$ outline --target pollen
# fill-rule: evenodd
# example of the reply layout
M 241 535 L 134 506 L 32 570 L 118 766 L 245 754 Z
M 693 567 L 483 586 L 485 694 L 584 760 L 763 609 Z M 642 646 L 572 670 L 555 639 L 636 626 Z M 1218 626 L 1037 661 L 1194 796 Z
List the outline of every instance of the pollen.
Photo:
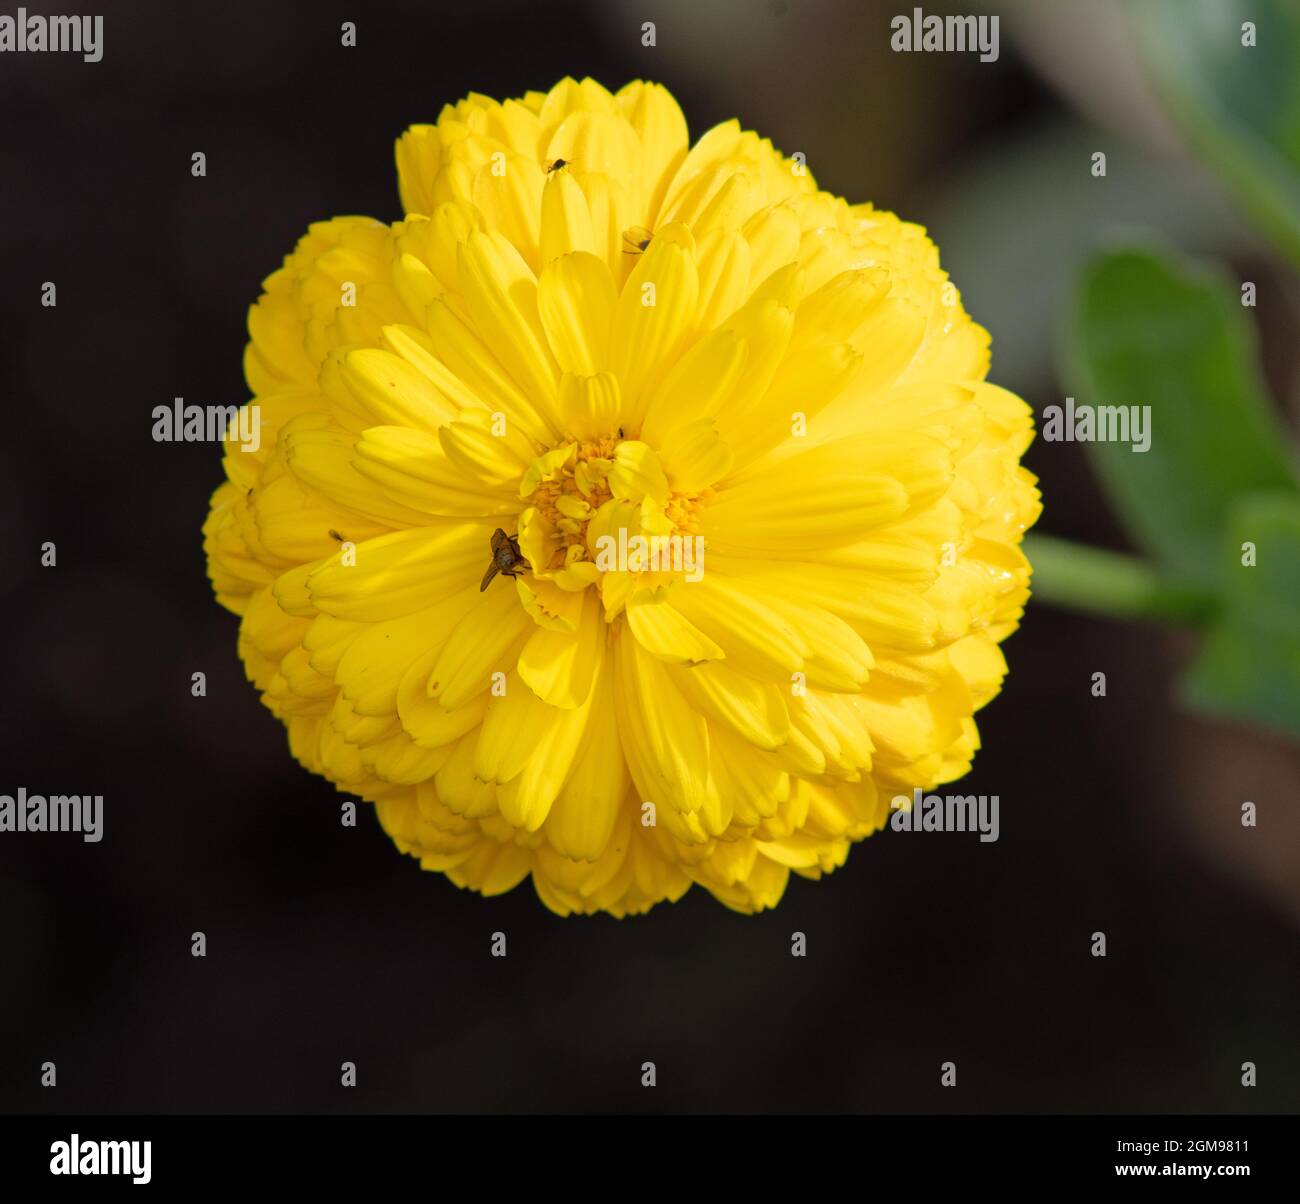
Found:
M 611 436 L 574 444 L 567 459 L 553 472 L 554 479 L 542 481 L 528 498 L 538 517 L 555 530 L 559 545 L 551 553 L 546 563 L 547 569 L 558 570 L 572 565 L 578 561 L 592 561 L 596 558 L 588 535 L 591 521 L 604 506 L 615 499 L 608 480 L 625 440 Z M 651 521 L 655 534 L 663 536 L 696 536 L 701 508 L 713 492 L 707 489 L 697 493 L 670 491 L 658 512 L 663 522 Z

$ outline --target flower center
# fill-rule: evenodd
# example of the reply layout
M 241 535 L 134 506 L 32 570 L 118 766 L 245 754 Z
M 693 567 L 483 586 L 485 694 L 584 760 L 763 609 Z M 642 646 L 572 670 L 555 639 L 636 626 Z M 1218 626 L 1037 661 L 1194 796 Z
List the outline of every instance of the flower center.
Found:
M 539 457 L 526 472 L 519 494 L 529 505 L 521 519 L 521 544 L 535 568 L 547 573 L 577 572 L 579 581 L 596 582 L 595 570 L 608 571 L 598 552 L 611 543 L 626 547 L 629 540 L 642 539 L 663 544 L 668 539 L 695 538 L 702 505 L 711 491 L 690 492 L 672 489 L 655 452 L 645 443 L 620 434 L 562 444 Z M 642 570 L 635 564 L 618 568 L 638 575 Z
M 538 512 L 556 531 L 560 546 L 555 550 L 547 567 L 557 569 L 578 560 L 591 559 L 587 544 L 587 531 L 589 522 L 598 509 L 614 497 L 607 478 L 615 464 L 615 454 L 620 441 L 615 435 L 600 440 L 575 444 L 571 461 L 561 465 L 555 480 L 542 481 L 530 499 Z M 572 547 L 580 550 L 576 554 L 569 552 Z

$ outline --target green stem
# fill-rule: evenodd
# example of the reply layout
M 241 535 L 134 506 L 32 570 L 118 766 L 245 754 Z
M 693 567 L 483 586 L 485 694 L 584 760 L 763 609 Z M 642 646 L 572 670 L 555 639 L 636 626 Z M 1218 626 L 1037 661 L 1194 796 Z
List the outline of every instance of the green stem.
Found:
M 1170 577 L 1137 558 L 1037 534 L 1025 536 L 1024 550 L 1034 568 L 1032 587 L 1034 598 L 1070 609 L 1124 619 L 1138 619 L 1199 625 L 1214 610 L 1214 595 L 1200 586 Z

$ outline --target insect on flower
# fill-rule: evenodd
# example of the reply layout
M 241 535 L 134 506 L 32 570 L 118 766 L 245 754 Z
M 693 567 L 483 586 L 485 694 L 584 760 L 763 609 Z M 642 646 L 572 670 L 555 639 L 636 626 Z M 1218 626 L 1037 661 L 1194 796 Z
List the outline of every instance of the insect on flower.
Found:
M 511 578 L 515 577 L 522 571 L 531 567 L 522 554 L 516 536 L 507 535 L 503 529 L 497 527 L 491 538 L 492 561 L 480 585 L 480 592 L 484 592 L 490 583 L 498 573 Z
M 624 246 L 624 254 L 639 254 L 645 251 L 649 246 L 653 236 L 652 232 L 644 226 L 631 226 L 623 231 L 622 238 Z

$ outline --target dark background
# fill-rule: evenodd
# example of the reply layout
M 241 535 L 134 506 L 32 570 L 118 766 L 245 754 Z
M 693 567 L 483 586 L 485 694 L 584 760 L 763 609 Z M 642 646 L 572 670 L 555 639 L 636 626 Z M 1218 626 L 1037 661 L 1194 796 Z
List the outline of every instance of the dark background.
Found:
M 0 1111 L 420 1111 L 425 1110 L 1300 1111 L 1300 832 L 1296 751 L 1278 739 L 1189 717 L 1170 698 L 1191 639 L 1032 607 L 1006 649 L 1013 672 L 980 723 L 984 746 L 964 789 L 1001 797 L 1002 840 L 883 833 L 854 848 L 846 867 L 816 885 L 793 877 L 782 906 L 755 919 L 733 915 L 699 889 L 639 920 L 555 918 L 525 885 L 496 900 L 470 895 L 398 854 L 367 809 L 355 829 L 341 828 L 335 789 L 297 767 L 235 656 L 236 620 L 211 599 L 198 532 L 222 469 L 213 445 L 153 443 L 151 409 L 178 396 L 198 405 L 242 403 L 246 306 L 310 221 L 345 212 L 398 217 L 392 139 L 472 89 L 502 98 L 588 73 L 614 88 L 637 76 L 667 83 L 696 135 L 731 115 L 806 158 L 823 188 L 898 211 L 930 228 L 971 310 L 994 334 L 993 376 L 1041 408 L 1074 391 L 1052 366 L 1067 285 L 1080 255 L 1117 224 L 1140 224 L 1268 282 L 1258 310 L 1270 379 L 1294 415 L 1296 290 L 1211 182 L 1183 153 L 1145 90 L 1116 6 L 1084 0 L 1001 5 L 1001 58 L 889 52 L 890 18 L 911 3 L 729 2 L 173 4 L 104 0 L 104 61 L 36 54 L 0 56 L 0 397 L 0 604 L 4 619 L 0 792 L 103 794 L 106 837 L 0 835 Z M 1045 488 L 1044 531 L 1123 547 L 1078 445 L 1037 443 L 1027 458 Z M 1088 155 L 1109 152 L 1109 180 L 1089 179 Z M 1259 829 L 1240 827 L 1241 801 L 1259 804 Z M 358 1063 L 358 1088 L 339 1087 L 341 1061 Z M 358 47 L 339 46 L 343 19 L 359 23 Z M 939 1064 L 957 1062 L 957 1089 L 939 1087 Z M 493 931 L 508 934 L 509 957 L 488 956 Z M 1240 1086 L 1242 1061 L 1259 1065 L 1259 1087 Z M 808 957 L 789 956 L 794 930 L 808 934 Z M 57 1062 L 58 1088 L 39 1086 L 45 1060 Z M 645 1060 L 657 1062 L 658 1087 L 638 1085 Z M 653 19 L 659 45 L 641 47 L 640 22 Z M 57 543 L 58 567 L 39 566 L 44 540 Z M 192 151 L 207 153 L 207 178 L 190 176 Z M 208 957 L 190 957 L 193 931 L 207 933 Z M 208 697 L 190 696 L 192 672 L 207 673 Z M 1108 957 L 1089 955 L 1095 930 L 1108 934 Z M 57 308 L 39 305 L 45 280 L 58 284 Z M 1090 696 L 1095 671 L 1108 674 L 1108 697 Z

